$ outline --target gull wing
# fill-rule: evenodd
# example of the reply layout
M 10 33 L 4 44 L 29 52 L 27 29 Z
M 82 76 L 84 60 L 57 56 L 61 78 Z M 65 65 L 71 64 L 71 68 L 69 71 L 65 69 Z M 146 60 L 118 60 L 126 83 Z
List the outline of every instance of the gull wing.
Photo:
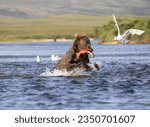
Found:
M 113 13 L 113 19 L 117 28 L 118 32 L 118 36 L 119 35 L 121 34 L 120 29 L 117 22 L 115 15 Z
M 144 31 L 143 30 L 135 29 L 128 29 L 123 35 L 125 39 L 129 34 L 136 35 L 140 35 L 144 33 Z

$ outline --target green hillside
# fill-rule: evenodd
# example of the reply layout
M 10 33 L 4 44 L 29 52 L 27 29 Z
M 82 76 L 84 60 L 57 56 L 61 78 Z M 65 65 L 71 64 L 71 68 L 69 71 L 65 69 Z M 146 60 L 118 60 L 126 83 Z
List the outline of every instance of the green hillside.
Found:
M 112 15 L 113 13 L 117 15 L 129 15 L 146 16 L 150 15 L 150 0 L 0 0 L 0 17 L 6 17 L 25 18 L 33 18 L 46 17 L 54 15 L 71 14 L 94 15 L 101 16 Z

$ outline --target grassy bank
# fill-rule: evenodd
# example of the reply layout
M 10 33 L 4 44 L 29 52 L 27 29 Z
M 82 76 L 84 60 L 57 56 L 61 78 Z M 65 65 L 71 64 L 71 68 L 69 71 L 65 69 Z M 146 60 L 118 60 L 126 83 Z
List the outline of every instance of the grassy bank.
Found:
M 77 33 L 80 34 L 84 33 L 88 35 L 90 37 L 100 36 L 103 42 L 112 42 L 112 40 L 116 34 L 117 32 L 114 23 L 112 19 L 112 16 L 95 16 L 75 15 L 71 15 L 67 14 L 69 15 L 62 15 L 52 16 L 45 18 L 26 19 L 8 18 L 0 18 L 0 42 L 13 42 L 38 40 L 60 38 L 64 38 L 69 39 L 73 38 L 73 35 Z M 134 40 L 141 42 L 145 42 L 150 40 L 150 17 L 120 17 L 118 18 L 117 18 L 119 25 L 122 29 L 123 33 L 126 29 L 131 28 L 136 28 L 145 30 L 145 33 L 141 36 L 137 37 L 137 36 L 133 37 L 129 36 L 129 39 Z
M 111 17 L 104 16 L 104 17 L 93 16 L 73 15 L 60 15 L 56 16 L 51 16 L 46 18 L 34 19 L 27 19 L 1 18 L 0 21 L 0 42 L 5 41 L 23 41 L 35 39 L 45 39 L 60 38 L 64 38 L 68 39 L 69 38 L 73 38 L 73 35 L 77 33 L 84 33 L 90 36 L 94 36 L 94 33 L 93 28 L 100 25 L 103 25 L 111 20 Z

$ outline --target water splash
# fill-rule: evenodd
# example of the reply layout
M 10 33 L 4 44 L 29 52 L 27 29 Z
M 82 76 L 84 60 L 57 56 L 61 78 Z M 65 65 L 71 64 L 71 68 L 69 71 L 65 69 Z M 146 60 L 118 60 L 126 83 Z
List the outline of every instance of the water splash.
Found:
M 92 70 L 92 71 L 91 71 L 87 71 L 86 69 L 82 67 L 76 68 L 70 71 L 68 71 L 65 69 L 61 70 L 55 69 L 52 70 L 48 68 L 46 70 L 44 73 L 40 74 L 40 76 L 92 76 L 91 73 L 93 71 L 96 71 L 97 71 L 97 69 L 94 64 L 88 64 Z
M 54 69 L 55 70 L 45 69 L 47 70 L 43 73 L 39 75 L 42 76 L 91 76 L 89 72 L 84 70 L 85 69 L 77 68 L 70 71 L 65 70 L 67 69 L 62 70 Z

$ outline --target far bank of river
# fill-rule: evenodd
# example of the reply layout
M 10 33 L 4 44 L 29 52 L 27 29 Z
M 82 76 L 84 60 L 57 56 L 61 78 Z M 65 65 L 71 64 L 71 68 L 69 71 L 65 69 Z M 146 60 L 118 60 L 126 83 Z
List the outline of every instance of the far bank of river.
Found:
M 61 39 L 29 39 L 21 40 L 17 40 L 13 41 L 15 40 L 11 41 L 0 41 L 0 43 L 31 43 L 29 42 L 33 43 L 36 42 L 34 43 L 43 42 L 72 42 L 75 40 L 73 39 L 67 39 L 63 38 Z M 116 41 L 108 42 L 103 42 L 101 43 L 97 40 L 93 40 L 95 39 L 90 38 L 90 40 L 96 42 L 94 43 L 103 44 L 122 44 Z M 129 44 L 150 44 L 150 42 L 138 42 L 130 41 Z

